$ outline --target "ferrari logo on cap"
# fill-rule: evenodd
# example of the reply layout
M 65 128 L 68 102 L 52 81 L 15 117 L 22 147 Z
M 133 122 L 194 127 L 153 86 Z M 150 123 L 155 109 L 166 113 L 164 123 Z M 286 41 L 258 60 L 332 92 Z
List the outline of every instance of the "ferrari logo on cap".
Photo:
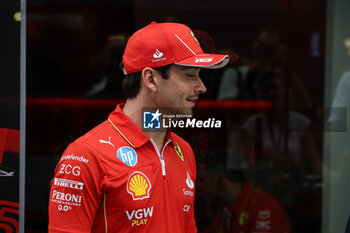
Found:
M 181 160 L 183 162 L 184 162 L 184 158 L 181 150 L 179 145 L 177 143 L 174 147 L 175 150 L 177 154 Z
M 190 32 L 193 37 L 199 45 L 200 45 L 199 41 L 197 39 L 194 34 L 192 30 Z

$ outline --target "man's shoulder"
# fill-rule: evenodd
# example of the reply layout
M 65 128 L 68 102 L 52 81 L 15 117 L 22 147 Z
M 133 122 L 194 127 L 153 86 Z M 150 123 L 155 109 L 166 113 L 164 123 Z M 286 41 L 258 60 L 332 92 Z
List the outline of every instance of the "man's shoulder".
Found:
M 99 124 L 87 132 L 83 135 L 76 139 L 75 142 L 84 143 L 88 142 L 91 140 L 93 140 L 98 137 L 102 134 L 104 134 L 107 129 L 108 131 L 108 121 L 103 121 L 103 122 Z
M 87 152 L 93 154 L 100 146 L 102 144 L 101 141 L 106 143 L 110 142 L 110 137 L 115 133 L 113 129 L 110 125 L 108 121 L 106 120 L 99 124 L 89 131 L 75 140 L 71 143 L 69 145 L 67 149 L 74 150 L 74 151 Z M 115 138 L 114 136 L 113 139 Z
M 252 198 L 254 201 L 254 205 L 258 206 L 262 208 L 273 209 L 277 209 L 281 208 L 281 205 L 279 201 L 275 197 L 268 193 L 264 191 L 257 188 L 254 188 L 253 196 Z

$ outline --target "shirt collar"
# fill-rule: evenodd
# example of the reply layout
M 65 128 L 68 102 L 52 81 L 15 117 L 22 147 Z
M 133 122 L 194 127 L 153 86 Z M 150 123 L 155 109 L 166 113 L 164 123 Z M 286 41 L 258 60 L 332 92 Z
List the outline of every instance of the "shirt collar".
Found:
M 145 134 L 140 127 L 135 124 L 122 110 L 124 106 L 124 102 L 123 104 L 118 104 L 115 110 L 109 115 L 108 119 L 109 121 L 119 134 L 134 148 L 138 148 L 140 147 L 150 140 L 150 137 Z M 171 136 L 172 134 L 170 130 L 168 130 L 165 140 L 166 141 L 171 140 Z

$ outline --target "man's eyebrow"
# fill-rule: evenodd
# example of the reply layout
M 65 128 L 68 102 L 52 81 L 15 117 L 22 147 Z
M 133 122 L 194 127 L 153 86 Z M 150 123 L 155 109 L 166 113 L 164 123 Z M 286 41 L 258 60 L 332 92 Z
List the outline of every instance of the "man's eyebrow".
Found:
M 192 69 L 196 70 L 200 70 L 200 67 L 184 66 L 182 66 L 181 69 L 184 70 L 188 70 Z

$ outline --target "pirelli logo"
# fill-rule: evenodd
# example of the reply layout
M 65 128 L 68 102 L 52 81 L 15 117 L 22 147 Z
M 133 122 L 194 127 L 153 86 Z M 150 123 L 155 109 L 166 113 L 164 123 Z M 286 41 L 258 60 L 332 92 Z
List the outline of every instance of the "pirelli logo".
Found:
M 75 181 L 66 179 L 58 178 L 54 178 L 54 185 L 59 186 L 70 188 L 74 189 L 83 190 L 84 183 L 82 182 Z

